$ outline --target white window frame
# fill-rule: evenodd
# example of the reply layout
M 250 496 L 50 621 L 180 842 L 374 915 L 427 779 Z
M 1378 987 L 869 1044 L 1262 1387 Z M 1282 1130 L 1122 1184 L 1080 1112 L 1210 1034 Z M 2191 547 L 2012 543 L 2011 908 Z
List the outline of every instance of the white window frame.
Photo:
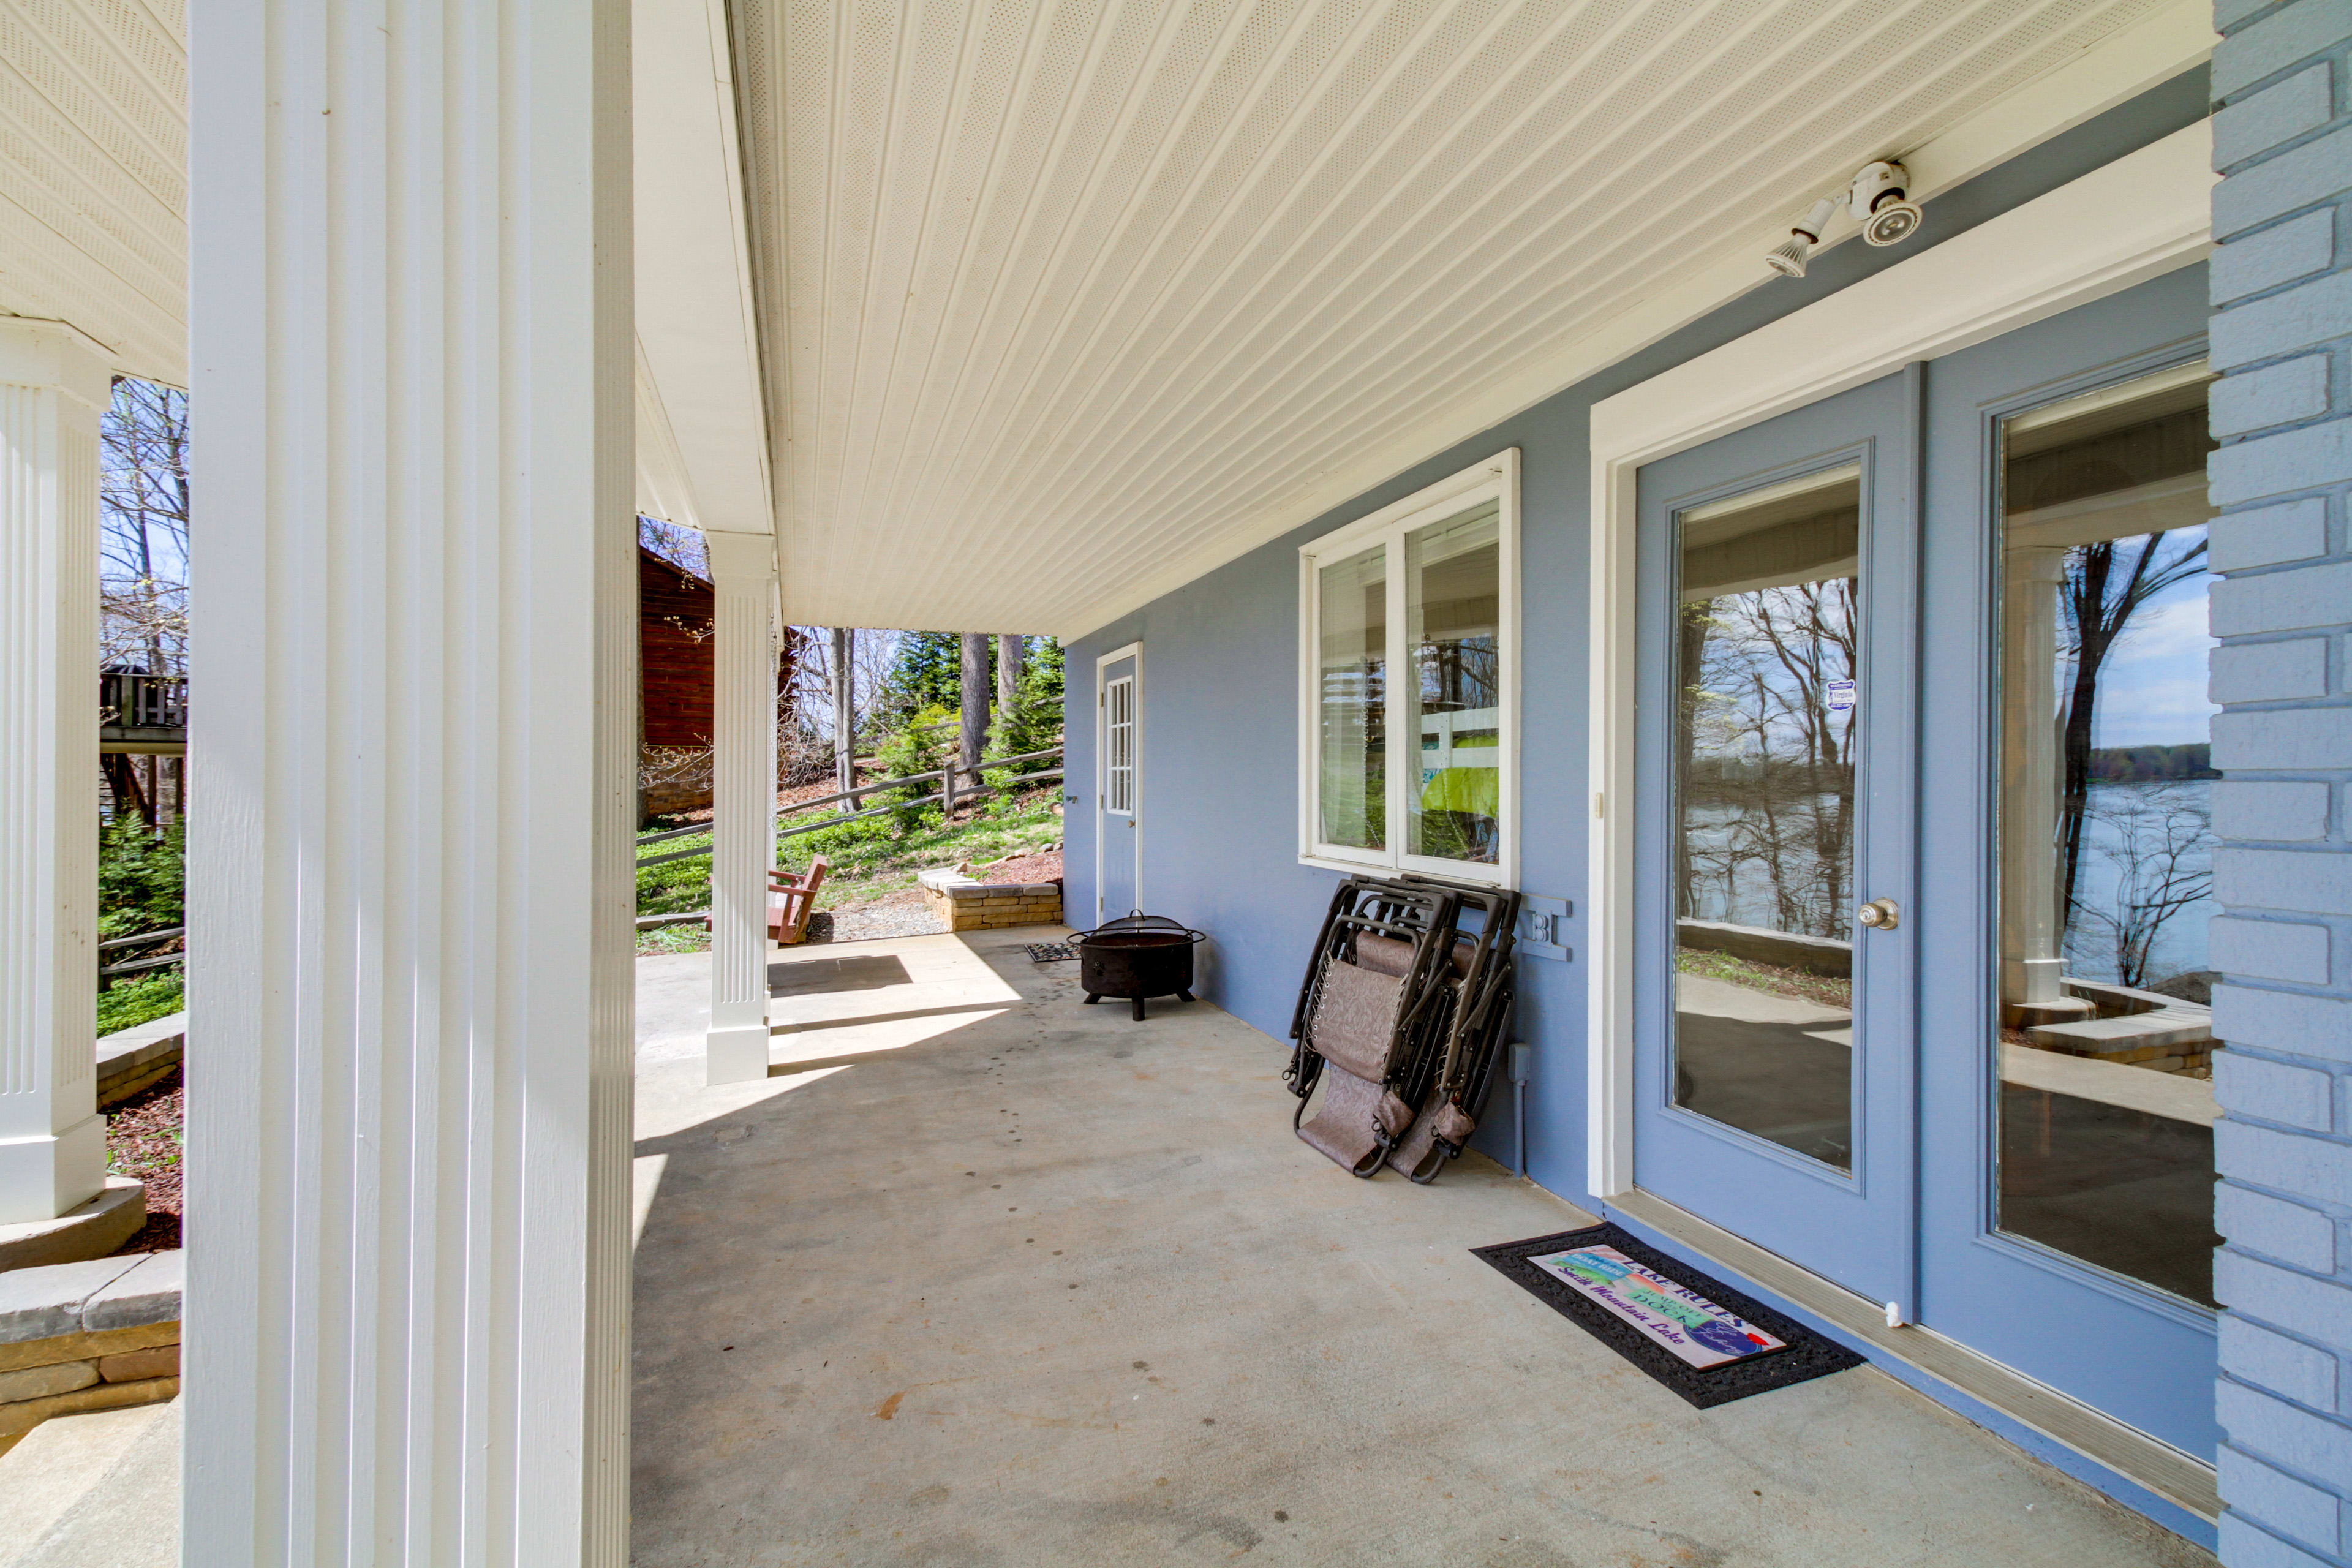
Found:
M 1109 678 L 1103 685 L 1104 777 L 1099 805 L 1108 814 L 1130 817 L 1134 816 L 1136 789 L 1134 675 Z M 1123 716 L 1108 712 L 1108 698 L 1114 694 L 1122 696 Z M 1115 795 L 1121 796 L 1115 804 L 1110 797 Z
M 1507 888 L 1517 885 L 1520 829 L 1520 449 L 1512 447 L 1299 548 L 1298 772 L 1297 858 L 1300 863 L 1339 871 L 1412 871 Z M 1500 660 L 1497 860 L 1491 866 L 1402 852 L 1411 778 L 1418 771 L 1417 736 L 1402 739 L 1401 672 L 1407 668 L 1406 536 L 1491 500 L 1497 504 L 1499 579 L 1497 643 Z M 1393 755 L 1386 771 L 1387 845 L 1378 851 L 1319 842 L 1319 570 L 1324 566 L 1384 545 L 1387 600 L 1387 729 Z

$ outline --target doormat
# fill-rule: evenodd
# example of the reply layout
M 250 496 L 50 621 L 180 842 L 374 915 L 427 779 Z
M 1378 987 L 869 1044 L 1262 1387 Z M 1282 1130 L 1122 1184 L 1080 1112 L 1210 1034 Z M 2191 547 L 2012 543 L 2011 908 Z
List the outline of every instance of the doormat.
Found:
M 1075 961 L 1078 956 L 1067 942 L 1024 944 L 1024 951 L 1034 963 L 1041 963 L 1064 961 Z
M 1865 1359 L 1722 1283 L 1649 1247 L 1612 1223 L 1471 1250 L 1480 1258 L 1697 1408 L 1706 1408 L 1861 1365 Z

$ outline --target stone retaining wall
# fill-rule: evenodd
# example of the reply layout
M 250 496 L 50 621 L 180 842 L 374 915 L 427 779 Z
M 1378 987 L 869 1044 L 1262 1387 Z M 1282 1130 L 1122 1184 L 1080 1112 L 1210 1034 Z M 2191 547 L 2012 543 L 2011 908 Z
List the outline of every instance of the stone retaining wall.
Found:
M 178 1394 L 183 1255 L 175 1250 L 0 1272 L 0 1453 L 50 1416 L 152 1403 Z
M 925 906 L 952 931 L 1060 922 L 1062 916 L 1062 890 L 1059 882 L 1038 884 L 986 883 L 959 869 L 940 869 L 918 874 Z
M 97 1039 L 97 1103 L 101 1109 L 118 1103 L 161 1079 L 184 1059 L 186 1015 L 182 1011 Z

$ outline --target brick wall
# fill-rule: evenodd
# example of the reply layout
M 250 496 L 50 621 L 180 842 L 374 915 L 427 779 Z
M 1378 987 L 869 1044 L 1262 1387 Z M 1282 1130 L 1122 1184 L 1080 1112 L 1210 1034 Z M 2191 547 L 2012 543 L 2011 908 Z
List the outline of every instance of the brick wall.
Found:
M 713 690 L 713 589 L 708 582 L 639 547 L 641 732 L 644 744 L 657 746 L 698 746 L 710 744 Z
M 2228 1310 L 2221 1326 L 2221 1555 L 2234 1568 L 2290 1568 L 2352 1563 L 2352 693 L 2346 632 L 2352 620 L 2352 541 L 2347 534 L 2352 473 L 2352 0 L 2219 1 L 2212 84 L 2216 98 L 2212 353 L 2212 500 L 2224 512 L 2212 526 L 2214 665 L 2214 763 L 2228 775 L 2216 790 L 2217 896 L 2225 912 L 2212 926 L 2213 961 L 2228 976 L 2215 994 L 2220 1098 L 2217 1292 Z

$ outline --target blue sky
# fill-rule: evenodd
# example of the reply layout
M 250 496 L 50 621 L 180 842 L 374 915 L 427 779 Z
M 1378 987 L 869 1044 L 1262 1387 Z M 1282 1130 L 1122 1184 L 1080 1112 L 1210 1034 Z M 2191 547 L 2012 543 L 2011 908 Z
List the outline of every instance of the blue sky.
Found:
M 2103 665 L 2093 744 L 2098 748 L 2200 742 L 2210 740 L 2210 719 L 2219 710 L 2207 700 L 2209 652 L 2215 641 L 2210 635 L 2207 599 L 2210 576 L 2200 574 L 2169 589 L 2140 609 Z

